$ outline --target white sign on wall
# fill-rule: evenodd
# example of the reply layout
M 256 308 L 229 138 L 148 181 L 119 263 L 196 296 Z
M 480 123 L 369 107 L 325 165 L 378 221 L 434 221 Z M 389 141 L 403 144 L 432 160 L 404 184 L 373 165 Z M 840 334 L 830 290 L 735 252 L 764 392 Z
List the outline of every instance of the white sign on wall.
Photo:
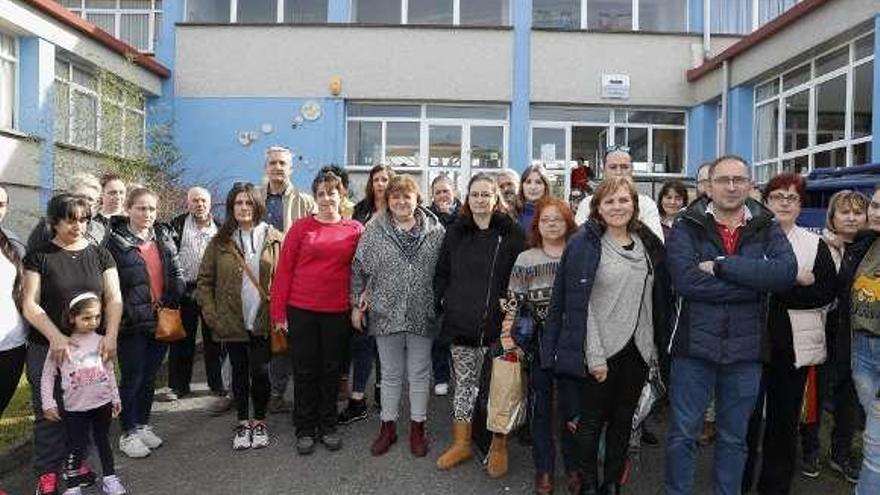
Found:
M 543 163 L 548 165 L 553 163 L 556 159 L 556 145 L 553 143 L 546 143 L 541 145 L 541 159 Z
M 602 74 L 602 84 L 601 97 L 607 99 L 628 99 L 630 95 L 630 79 L 628 75 L 620 74 Z

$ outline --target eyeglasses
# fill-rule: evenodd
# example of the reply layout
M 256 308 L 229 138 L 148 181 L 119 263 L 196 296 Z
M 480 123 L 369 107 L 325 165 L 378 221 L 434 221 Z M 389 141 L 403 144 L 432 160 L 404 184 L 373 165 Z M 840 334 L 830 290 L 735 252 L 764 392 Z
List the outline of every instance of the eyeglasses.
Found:
M 778 203 L 798 203 L 800 200 L 800 196 L 797 194 L 772 193 L 768 195 L 768 201 Z
M 721 187 L 725 186 L 732 185 L 736 187 L 743 187 L 747 185 L 750 185 L 751 181 L 749 177 L 739 176 L 721 176 L 717 177 L 713 177 L 711 180 L 713 185 Z
M 554 224 L 563 223 L 564 219 L 561 217 L 540 217 L 539 219 L 539 223 L 550 224 Z
M 468 196 L 473 199 L 491 199 L 495 194 L 491 192 L 481 192 L 475 191 L 469 193 Z
M 234 182 L 232 186 L 234 188 L 239 188 L 254 187 L 254 184 L 250 182 Z
M 617 151 L 619 151 L 629 153 L 631 149 L 629 146 L 622 145 L 618 145 L 614 144 L 616 145 L 612 145 L 607 148 L 607 153 L 611 153 Z

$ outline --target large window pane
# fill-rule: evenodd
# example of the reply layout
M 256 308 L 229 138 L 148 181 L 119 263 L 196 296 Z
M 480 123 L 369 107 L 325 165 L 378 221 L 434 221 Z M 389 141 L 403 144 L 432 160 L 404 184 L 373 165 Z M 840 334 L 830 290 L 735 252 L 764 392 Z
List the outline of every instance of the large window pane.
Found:
M 751 32 L 752 22 L 752 0 L 726 0 L 710 2 L 711 8 L 711 32 L 723 34 L 746 34 Z
M 508 0 L 460 0 L 460 24 L 465 25 L 500 26 L 510 24 L 510 8 Z
M 849 47 L 845 46 L 816 60 L 816 71 L 815 76 L 818 77 L 842 67 L 843 67 L 849 63 Z
M 242 23 L 265 23 L 276 22 L 277 16 L 277 0 L 248 0 L 238 2 L 238 7 L 237 22 Z
M 654 165 L 654 173 L 679 173 L 683 172 L 684 156 L 685 131 L 674 129 L 653 129 L 653 152 L 652 161 Z
M 791 172 L 802 174 L 807 173 L 809 166 L 809 157 L 805 155 L 782 161 L 782 173 Z
M 805 83 L 811 79 L 811 73 L 810 64 L 806 64 L 783 75 L 783 90 L 785 91 Z
M 115 14 L 95 13 L 86 13 L 86 19 L 108 33 L 115 36 Z
M 626 128 L 618 127 L 615 131 L 615 145 L 630 148 L 629 152 L 632 158 L 633 162 L 640 162 L 644 163 L 648 161 L 648 130 L 643 128 Z
M 686 0 L 640 0 L 639 5 L 639 29 L 643 31 L 678 32 L 687 32 L 687 27 L 686 23 L 687 15 L 687 4 Z
M 150 49 L 149 28 L 149 14 L 122 14 L 120 22 L 120 38 L 132 46 L 142 51 L 147 51 Z
M 305 23 L 327 23 L 327 11 L 328 5 L 327 0 L 285 0 L 284 10 L 285 8 L 284 22 Z
M 869 141 L 853 145 L 853 165 L 860 165 L 872 163 L 871 144 L 872 142 Z
M 557 128 L 539 128 L 537 127 L 532 129 L 532 164 L 541 164 L 548 169 L 559 168 L 564 168 L 566 161 L 566 147 L 565 130 Z
M 452 0 L 408 0 L 408 24 L 452 24 L 453 18 L 453 4 Z
M 845 138 L 846 92 L 846 76 L 842 75 L 816 86 L 816 145 L 835 141 Z
M 857 61 L 867 57 L 874 54 L 874 46 L 875 32 L 869 35 L 861 38 L 855 42 L 855 56 L 854 60 Z
M 230 20 L 230 0 L 186 0 L 186 6 L 187 10 L 186 17 L 187 21 L 192 22 L 219 23 L 228 23 Z
M 755 122 L 755 157 L 757 161 L 761 161 L 777 157 L 778 147 L 778 123 L 779 117 L 778 102 L 774 101 L 760 106 L 756 109 Z
M 472 168 L 498 168 L 502 166 L 503 162 L 503 127 L 499 126 L 472 126 L 470 130 L 471 132 L 471 155 L 470 160 Z
M 461 148 L 462 128 L 459 126 L 447 126 L 431 125 L 429 128 L 429 165 L 443 167 L 459 167 L 461 164 Z
M 533 27 L 544 28 L 576 29 L 580 29 L 580 16 L 581 12 L 580 5 L 580 0 L 533 0 L 533 16 L 532 23 Z
M 873 87 L 874 81 L 873 74 L 874 61 L 857 66 L 854 70 L 854 82 L 853 86 L 854 92 L 852 129 L 853 138 L 865 137 L 872 134 L 872 121 Z
M 395 167 L 413 167 L 418 166 L 419 138 L 419 124 L 414 122 L 389 122 L 386 126 L 386 158 L 385 162 Z
M 354 165 L 364 165 L 371 166 L 381 162 L 381 123 L 377 122 L 348 122 L 348 163 Z
M 814 168 L 831 168 L 846 167 L 846 147 L 842 147 L 835 149 L 817 153 L 814 156 Z
M 632 0 L 590 0 L 588 3 L 588 28 L 598 30 L 632 30 Z
M 93 149 L 96 147 L 97 129 L 97 100 L 95 96 L 84 93 L 80 91 L 73 91 L 71 112 L 72 116 L 71 141 L 73 144 Z
M 352 17 L 356 22 L 366 23 L 401 24 L 401 4 L 400 0 L 353 0 L 352 5 L 353 12 Z
M 804 91 L 785 98 L 784 137 L 784 151 L 787 152 L 805 148 L 809 145 L 808 134 L 809 91 Z
M 759 14 L 759 24 L 762 25 L 777 17 L 796 4 L 798 0 L 759 0 L 758 4 Z

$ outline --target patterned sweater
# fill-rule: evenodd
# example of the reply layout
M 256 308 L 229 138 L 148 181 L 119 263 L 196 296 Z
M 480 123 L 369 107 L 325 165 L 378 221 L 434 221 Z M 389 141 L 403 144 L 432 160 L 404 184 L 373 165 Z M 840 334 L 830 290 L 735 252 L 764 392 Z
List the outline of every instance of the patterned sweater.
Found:
M 556 272 L 562 258 L 549 256 L 542 248 L 532 248 L 519 254 L 510 275 L 507 299 L 503 304 L 505 314 L 502 339 L 509 335 L 512 324 L 520 307 L 524 305 L 528 305 L 536 322 L 540 324 L 546 317 L 549 305 Z

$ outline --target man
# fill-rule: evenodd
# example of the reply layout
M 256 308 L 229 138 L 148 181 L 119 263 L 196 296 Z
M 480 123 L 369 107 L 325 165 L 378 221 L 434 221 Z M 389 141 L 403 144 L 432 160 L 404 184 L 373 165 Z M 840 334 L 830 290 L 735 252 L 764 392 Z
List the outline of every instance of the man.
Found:
M 89 205 L 92 218 L 97 214 L 102 190 L 99 180 L 93 175 L 86 173 L 80 173 L 72 175 L 68 182 L 68 186 L 64 192 L 83 197 Z M 27 242 L 27 251 L 31 252 L 44 243 L 50 242 L 53 236 L 52 229 L 47 223 L 45 217 L 41 217 L 38 223 L 29 235 Z M 102 222 L 90 220 L 85 237 L 93 244 L 98 246 L 103 245 L 109 231 Z
M 196 336 L 197 330 L 201 328 L 204 353 L 204 363 L 208 384 L 211 391 L 218 399 L 212 407 L 212 411 L 227 408 L 231 405 L 220 374 L 223 357 L 221 346 L 213 340 L 211 330 L 201 316 L 201 310 L 196 298 L 197 279 L 202 258 L 210 241 L 217 233 L 220 224 L 211 215 L 211 196 L 209 191 L 201 187 L 193 187 L 187 191 L 187 212 L 176 217 L 171 221 L 172 235 L 178 249 L 181 267 L 186 285 L 186 289 L 180 304 L 181 317 L 187 337 L 170 345 L 168 377 L 168 384 L 172 392 L 169 398 L 173 399 L 189 395 L 192 378 Z
M 298 220 L 315 212 L 317 205 L 310 195 L 297 191 L 291 181 L 292 167 L 292 153 L 288 148 L 280 146 L 270 146 L 265 153 L 264 177 L 266 210 L 264 221 L 286 234 L 289 228 Z M 275 355 L 271 358 L 269 369 L 271 388 L 271 398 L 268 406 L 269 412 L 274 414 L 292 411 L 292 403 L 283 399 L 289 381 L 291 362 L 287 355 Z
M 695 201 L 700 199 L 702 197 L 709 195 L 710 184 L 709 177 L 709 169 L 713 162 L 704 162 L 698 167 L 696 178 L 696 183 L 697 197 Z
M 668 264 L 674 288 L 680 299 L 669 346 L 672 357 L 670 385 L 672 418 L 667 441 L 665 489 L 668 495 L 694 494 L 694 473 L 697 438 L 709 401 L 715 397 L 717 434 L 714 453 L 714 493 L 718 495 L 739 494 L 747 453 L 745 441 L 748 421 L 758 395 L 761 372 L 762 339 L 765 331 L 766 304 L 770 293 L 787 290 L 795 284 L 797 265 L 790 243 L 766 206 L 747 197 L 751 187 L 748 164 L 737 156 L 723 156 L 709 167 L 710 195 L 692 203 L 676 221 L 667 246 Z
M 515 217 L 517 215 L 518 203 L 518 197 L 520 178 L 516 170 L 510 169 L 503 169 L 497 173 L 495 177 L 497 185 L 511 215 Z
M 100 183 L 102 188 L 101 199 L 101 208 L 96 220 L 100 220 L 107 226 L 106 220 L 115 215 L 125 215 L 126 185 L 120 176 L 113 173 L 108 173 L 101 176 Z
M 612 150 L 606 155 L 603 167 L 604 177 L 625 177 L 631 180 L 633 172 L 632 159 L 628 152 L 620 150 Z M 662 242 L 664 238 L 659 212 L 656 203 L 647 195 L 639 194 L 639 220 L 651 230 Z M 578 225 L 585 223 L 589 217 L 592 196 L 587 196 L 578 207 L 575 220 Z

